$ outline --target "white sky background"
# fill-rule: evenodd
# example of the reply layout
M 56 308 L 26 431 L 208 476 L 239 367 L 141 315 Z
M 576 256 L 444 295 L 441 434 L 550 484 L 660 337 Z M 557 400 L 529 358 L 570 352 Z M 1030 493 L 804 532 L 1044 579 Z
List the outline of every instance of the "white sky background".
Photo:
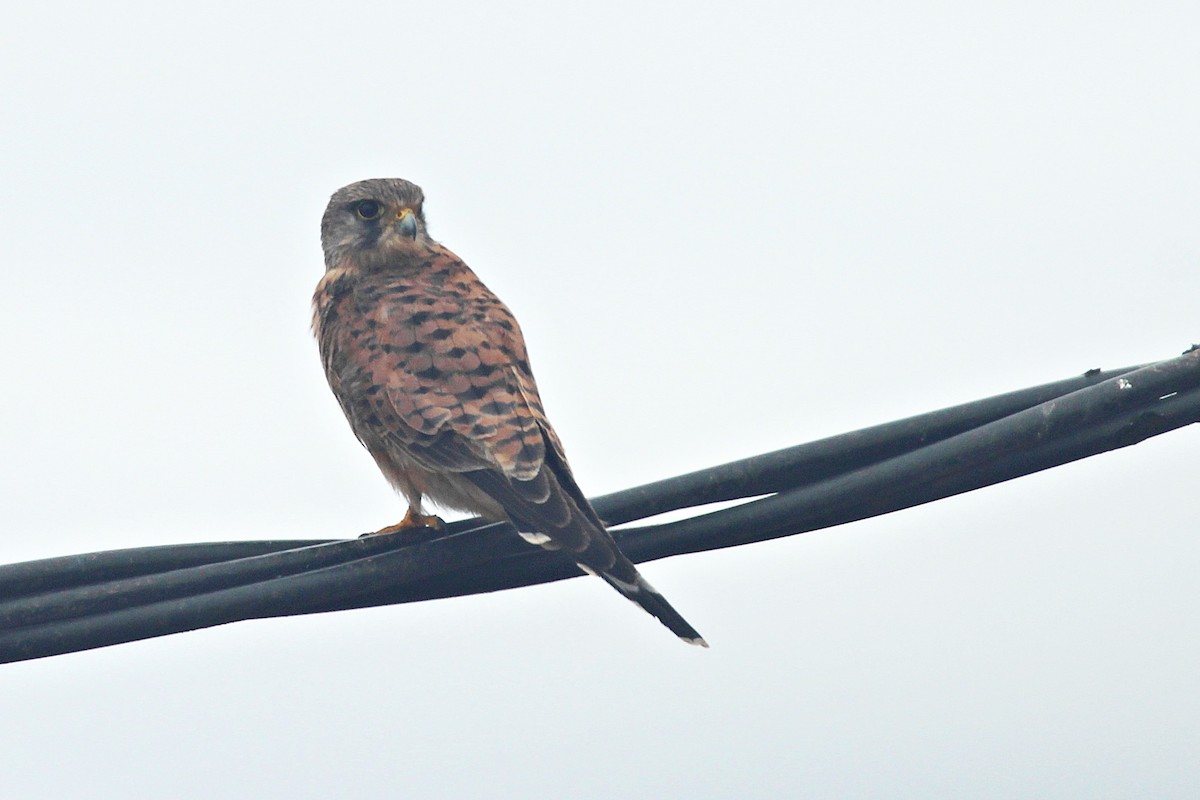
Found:
M 25 5 L 8 10 L 0 36 L 0 268 L 5 276 L 0 324 L 0 563 L 132 546 L 230 539 L 348 537 L 395 521 L 404 509 L 355 440 L 325 385 L 309 330 L 309 296 L 321 273 L 318 219 L 332 190 L 361 177 L 404 176 L 425 187 L 431 232 L 468 261 L 522 320 L 545 401 L 586 491 L 596 494 L 1084 371 L 1171 357 L 1197 339 L 1200 289 L 1200 13 L 1194 3 L 770 3 L 748 12 L 731 3 L 506 5 L 361 3 L 323 12 L 300 6 Z M 779 797 L 1188 797 L 1200 790 L 1195 465 L 1200 432 L 1192 427 L 1121 451 L 912 510 L 801 537 L 647 564 L 646 573 L 714 646 L 690 649 L 594 579 L 394 608 L 246 623 L 0 668 L 0 774 L 5 798 L 248 797 Z

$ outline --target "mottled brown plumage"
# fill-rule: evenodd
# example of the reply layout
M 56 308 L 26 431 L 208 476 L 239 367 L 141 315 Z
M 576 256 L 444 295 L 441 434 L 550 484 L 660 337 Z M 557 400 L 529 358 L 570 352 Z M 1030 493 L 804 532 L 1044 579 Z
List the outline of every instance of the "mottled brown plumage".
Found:
M 407 498 L 411 510 L 399 527 L 426 522 L 423 499 L 495 520 L 511 520 L 527 540 L 564 553 L 655 616 L 687 642 L 704 645 L 703 639 L 645 580 L 619 549 L 575 482 L 560 443 L 544 413 L 518 324 L 509 310 L 458 257 L 427 235 L 420 187 L 401 179 L 375 179 L 352 184 L 334 193 L 321 222 L 326 271 L 314 295 L 314 328 L 329 383 L 354 431 L 392 485 Z

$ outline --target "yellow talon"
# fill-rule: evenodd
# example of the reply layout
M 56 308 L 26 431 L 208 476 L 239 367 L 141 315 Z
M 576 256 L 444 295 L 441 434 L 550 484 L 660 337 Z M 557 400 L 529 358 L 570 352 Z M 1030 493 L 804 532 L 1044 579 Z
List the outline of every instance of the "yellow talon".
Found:
M 394 533 L 417 528 L 428 528 L 439 530 L 445 526 L 444 522 L 439 516 L 419 514 L 410 506 L 404 518 L 398 523 L 388 526 L 376 531 L 374 535 Z

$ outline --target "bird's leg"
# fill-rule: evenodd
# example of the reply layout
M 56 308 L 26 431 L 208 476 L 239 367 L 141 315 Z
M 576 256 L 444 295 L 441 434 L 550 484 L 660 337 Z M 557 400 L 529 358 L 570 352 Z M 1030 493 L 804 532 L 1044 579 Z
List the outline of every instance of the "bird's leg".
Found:
M 444 521 L 435 515 L 425 515 L 416 508 L 411 503 L 405 516 L 399 523 L 388 526 L 376 531 L 376 535 L 398 532 L 418 528 L 442 529 L 445 525 Z

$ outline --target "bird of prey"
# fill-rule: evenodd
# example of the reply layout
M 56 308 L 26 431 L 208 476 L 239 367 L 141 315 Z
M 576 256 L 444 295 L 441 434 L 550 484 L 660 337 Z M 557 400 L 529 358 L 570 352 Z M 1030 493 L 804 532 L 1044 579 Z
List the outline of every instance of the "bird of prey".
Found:
M 449 509 L 471 512 L 490 520 L 509 520 L 527 541 L 564 554 L 651 614 L 687 643 L 708 647 L 704 640 L 644 578 L 620 550 L 575 481 L 560 442 L 545 415 L 520 330 L 512 313 L 453 252 L 428 236 L 421 188 L 403 179 L 370 179 L 343 187 L 331 197 L 320 226 L 326 269 L 313 299 L 313 326 L 328 381 L 354 432 L 393 487 L 407 499 L 410 508 L 402 521 L 378 533 L 441 524 L 437 517 L 425 515 L 424 499 Z

